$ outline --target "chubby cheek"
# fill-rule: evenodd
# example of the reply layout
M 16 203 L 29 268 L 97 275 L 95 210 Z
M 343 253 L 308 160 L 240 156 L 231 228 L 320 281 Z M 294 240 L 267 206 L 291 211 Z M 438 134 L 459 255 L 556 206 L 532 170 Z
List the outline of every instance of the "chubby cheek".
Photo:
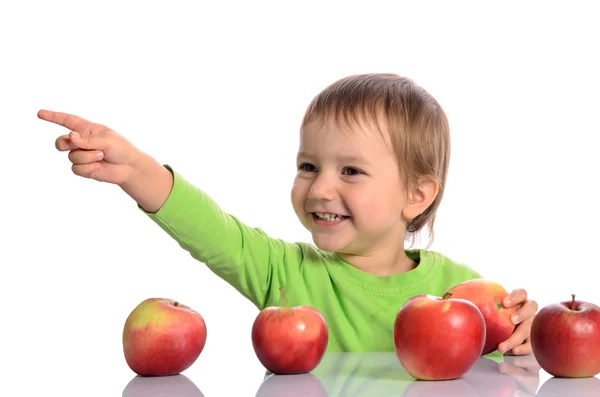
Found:
M 363 222 L 371 220 L 372 221 L 380 219 L 382 210 L 381 206 L 378 202 L 377 198 L 373 196 L 363 195 L 356 199 L 352 206 L 360 209 L 359 213 L 354 217 L 359 218 L 359 220 Z
M 354 214 L 355 220 L 364 229 L 378 229 L 385 225 L 395 222 L 400 216 L 400 208 L 381 194 L 365 194 L 361 195 L 357 195 L 351 207 L 357 209 Z
M 306 222 L 306 215 L 304 209 L 305 202 L 307 195 L 308 190 L 308 186 L 306 182 L 297 178 L 294 181 L 291 191 L 291 200 L 293 208 L 296 214 L 303 224 Z

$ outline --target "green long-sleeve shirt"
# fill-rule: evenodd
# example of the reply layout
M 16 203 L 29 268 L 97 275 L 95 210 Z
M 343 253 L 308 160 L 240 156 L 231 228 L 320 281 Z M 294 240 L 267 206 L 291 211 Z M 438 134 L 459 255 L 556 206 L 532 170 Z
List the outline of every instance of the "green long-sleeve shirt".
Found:
M 421 249 L 407 250 L 407 255 L 419 264 L 416 268 L 406 273 L 387 276 L 375 276 L 357 269 L 344 261 L 335 253 L 323 251 L 311 244 L 300 242 L 292 243 L 266 235 L 261 229 L 248 226 L 234 216 L 225 212 L 205 192 L 191 184 L 169 166 L 165 165 L 174 175 L 174 183 L 168 199 L 156 213 L 144 212 L 171 236 L 196 259 L 206 264 L 210 270 L 230 284 L 260 309 L 273 305 L 283 305 L 279 288 L 284 287 L 288 306 L 309 305 L 319 310 L 325 319 L 329 330 L 328 352 L 393 351 L 393 326 L 396 314 L 405 301 L 416 294 L 430 294 L 440 296 L 452 286 L 468 279 L 482 278 L 477 272 L 436 252 Z

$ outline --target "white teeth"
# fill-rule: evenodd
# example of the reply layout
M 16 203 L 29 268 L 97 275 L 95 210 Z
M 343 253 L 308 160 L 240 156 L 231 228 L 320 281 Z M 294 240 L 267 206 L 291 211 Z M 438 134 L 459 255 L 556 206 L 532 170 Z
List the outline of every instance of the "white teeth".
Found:
M 335 214 L 329 213 L 315 212 L 316 215 L 321 219 L 328 221 L 338 221 L 342 220 L 343 216 Z

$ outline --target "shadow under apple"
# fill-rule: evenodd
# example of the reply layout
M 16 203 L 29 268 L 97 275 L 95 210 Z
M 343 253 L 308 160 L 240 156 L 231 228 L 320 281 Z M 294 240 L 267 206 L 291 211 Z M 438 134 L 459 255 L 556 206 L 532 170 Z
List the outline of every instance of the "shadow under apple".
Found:
M 122 393 L 122 397 L 162 397 L 166 396 L 175 397 L 205 397 L 200 389 L 188 378 L 181 374 L 176 375 L 155 377 L 148 377 L 136 376 L 127 384 Z

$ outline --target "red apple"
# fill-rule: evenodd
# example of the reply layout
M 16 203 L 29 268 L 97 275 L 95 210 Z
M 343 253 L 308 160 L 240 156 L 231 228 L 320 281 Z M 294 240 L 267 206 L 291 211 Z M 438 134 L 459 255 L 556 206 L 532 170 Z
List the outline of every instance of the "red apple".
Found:
M 465 299 L 475 304 L 483 315 L 486 326 L 486 339 L 482 354 L 483 355 L 491 353 L 497 350 L 500 343 L 508 339 L 514 331 L 515 327 L 511 320 L 511 315 L 518 309 L 515 307 L 505 308 L 502 303 L 508 292 L 499 284 L 490 280 L 478 279 L 473 279 L 461 283 L 454 286 L 447 291 L 452 298 Z
M 532 323 L 530 339 L 534 356 L 540 365 L 546 372 L 555 377 L 574 378 L 592 377 L 600 373 L 600 307 L 592 303 L 576 300 L 573 293 L 572 300 L 548 305 L 541 309 L 535 316 Z
M 202 316 L 197 312 L 188 307 L 170 299 L 158 298 L 150 298 L 140 303 L 130 314 L 125 323 L 122 340 L 125 358 L 128 365 L 134 372 L 141 376 L 160 376 L 175 375 L 189 368 L 197 359 L 205 346 L 207 334 L 206 324 Z
M 486 332 L 484 319 L 478 308 L 472 303 L 466 300 L 450 298 L 447 293 L 442 297 L 421 294 L 413 297 L 406 301 L 397 313 L 394 325 L 394 343 L 396 354 L 406 372 L 414 378 L 422 380 L 447 380 L 459 378 L 471 369 L 480 356 L 484 345 Z
M 260 311 L 253 324 L 251 335 L 254 350 L 259 360 L 266 369 L 275 374 L 296 374 L 310 372 L 319 364 L 325 352 L 328 342 L 328 330 L 325 320 L 319 311 L 309 306 L 299 306 L 288 308 L 282 288 L 280 289 L 284 302 L 284 307 L 271 306 Z

